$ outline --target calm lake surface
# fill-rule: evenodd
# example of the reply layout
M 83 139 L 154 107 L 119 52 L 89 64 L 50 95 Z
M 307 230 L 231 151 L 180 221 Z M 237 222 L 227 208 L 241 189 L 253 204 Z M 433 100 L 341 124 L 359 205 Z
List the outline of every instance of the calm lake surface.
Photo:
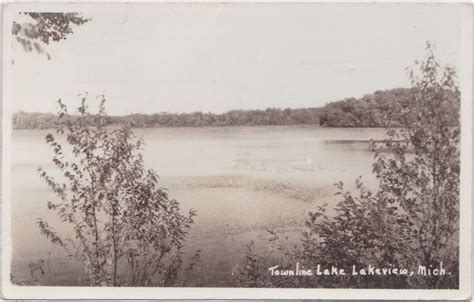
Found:
M 144 138 L 145 144 L 144 159 L 147 167 L 155 169 L 160 174 L 162 186 L 168 188 L 171 197 L 181 201 L 184 211 L 194 207 L 198 214 L 186 247 L 190 251 L 199 248 L 203 252 L 200 269 L 203 273 L 199 286 L 227 286 L 243 258 L 245 245 L 253 239 L 261 251 L 269 251 L 267 228 L 273 228 L 297 239 L 307 212 L 324 203 L 336 203 L 334 183 L 342 180 L 350 189 L 358 176 L 363 176 L 363 181 L 373 188 L 375 184 L 371 171 L 373 155 L 368 149 L 369 139 L 384 139 L 384 129 L 372 128 L 325 128 L 305 126 L 267 126 L 261 127 L 171 128 L 135 129 L 135 134 Z M 66 262 L 46 239 L 41 236 L 35 223 L 37 218 L 44 218 L 59 231 L 66 229 L 47 208 L 46 203 L 55 198 L 38 176 L 36 170 L 40 166 L 53 173 L 52 154 L 43 137 L 52 130 L 19 130 L 13 132 L 11 188 L 13 260 L 12 271 L 15 280 L 20 283 L 32 279 L 27 264 L 50 257 L 52 277 L 39 277 L 38 283 L 45 284 L 79 285 L 80 273 Z

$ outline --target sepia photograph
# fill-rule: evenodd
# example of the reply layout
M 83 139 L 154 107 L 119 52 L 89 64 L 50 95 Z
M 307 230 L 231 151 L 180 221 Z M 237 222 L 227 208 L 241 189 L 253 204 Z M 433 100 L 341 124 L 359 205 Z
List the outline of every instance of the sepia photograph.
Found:
M 471 294 L 471 234 L 472 6 L 459 3 L 404 3 L 162 2 L 158 3 L 9 3 L 3 5 L 2 218 L 2 295 L 7 298 L 191 298 L 349 298 L 357 292 L 364 298 L 437 299 L 468 299 Z

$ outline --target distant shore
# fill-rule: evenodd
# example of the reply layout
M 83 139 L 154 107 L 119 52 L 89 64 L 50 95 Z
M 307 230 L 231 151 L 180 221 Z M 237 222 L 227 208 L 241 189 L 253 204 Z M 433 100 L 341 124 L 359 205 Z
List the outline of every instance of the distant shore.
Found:
M 368 94 L 358 99 L 351 98 L 329 103 L 322 107 L 300 108 L 267 108 L 263 110 L 231 110 L 221 114 L 207 112 L 175 113 L 164 112 L 147 114 L 137 113 L 118 116 L 102 116 L 100 121 L 107 126 L 128 126 L 137 128 L 188 127 L 215 127 L 240 126 L 315 125 L 325 127 L 362 127 L 366 128 L 371 127 L 397 126 L 397 112 L 407 107 L 412 97 L 413 90 L 404 88 L 399 88 L 383 91 L 377 91 L 372 94 Z M 64 123 L 65 119 L 60 119 L 58 115 L 51 113 L 45 113 L 20 111 L 13 114 L 12 121 L 13 129 L 45 129 L 56 128 Z M 99 124 L 99 119 L 97 115 L 92 114 L 88 116 L 88 123 L 93 126 Z M 79 118 L 75 115 L 71 115 L 66 118 L 73 123 Z

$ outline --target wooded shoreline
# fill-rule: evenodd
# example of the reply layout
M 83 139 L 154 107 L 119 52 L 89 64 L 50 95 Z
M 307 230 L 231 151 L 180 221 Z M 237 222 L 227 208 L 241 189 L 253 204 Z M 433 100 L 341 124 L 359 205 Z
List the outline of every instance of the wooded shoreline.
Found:
M 351 98 L 329 103 L 322 107 L 292 109 L 270 108 L 263 110 L 232 110 L 221 114 L 197 112 L 189 113 L 171 113 L 165 112 L 149 114 L 131 114 L 120 116 L 107 116 L 102 118 L 106 125 L 128 126 L 140 128 L 169 127 L 207 127 L 240 126 L 292 125 L 319 125 L 325 127 L 384 127 L 389 119 L 393 127 L 398 125 L 396 114 L 408 106 L 413 95 L 413 89 L 399 88 L 389 90 L 381 91 L 366 95 L 359 99 Z M 56 128 L 64 122 L 58 115 L 51 113 L 34 113 L 21 111 L 13 114 L 12 125 L 14 129 L 43 129 Z M 91 124 L 97 123 L 98 119 L 91 114 L 90 119 Z M 69 118 L 73 121 L 78 117 L 72 114 Z

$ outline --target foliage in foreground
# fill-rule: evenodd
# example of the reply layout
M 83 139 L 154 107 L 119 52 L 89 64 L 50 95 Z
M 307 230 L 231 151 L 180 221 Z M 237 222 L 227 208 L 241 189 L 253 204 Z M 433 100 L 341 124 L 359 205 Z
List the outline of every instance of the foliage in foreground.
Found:
M 56 232 L 47 221 L 39 219 L 38 224 L 42 234 L 52 242 L 65 250 L 68 256 L 82 263 L 91 286 L 171 286 L 187 280 L 178 274 L 184 270 L 187 276 L 198 260 L 200 251 L 197 251 L 187 270 L 183 265 L 183 243 L 196 214 L 192 209 L 188 215 L 180 214 L 180 205 L 175 199 L 170 199 L 165 189 L 159 187 L 158 176 L 155 171 L 145 168 L 141 153 L 143 141 L 134 137 L 132 131 L 127 128 L 109 130 L 101 125 L 105 115 L 104 104 L 106 100 L 102 99 L 99 113 L 95 115 L 88 114 L 85 97 L 80 106 L 78 123 L 71 123 L 66 108 L 59 99 L 60 117 L 65 119 L 65 124 L 57 129 L 58 138 L 49 133 L 46 138 L 54 153 L 53 161 L 61 176 L 57 180 L 41 168 L 38 169 L 40 176 L 58 197 L 56 201 L 48 203 L 48 208 L 56 212 L 61 221 L 72 228 L 71 233 L 66 235 Z M 95 119 L 97 127 L 91 127 L 87 122 L 91 118 Z M 66 146 L 59 141 L 65 137 L 67 142 Z
M 373 171 L 379 182 L 379 190 L 374 193 L 364 187 L 360 179 L 356 181 L 357 192 L 345 192 L 342 183 L 337 184 L 342 199 L 328 215 L 326 207 L 321 207 L 307 217 L 300 245 L 290 249 L 272 232 L 283 254 L 278 261 L 279 269 L 295 269 L 297 262 L 315 271 L 318 264 L 322 267 L 334 266 L 351 272 L 351 267 L 366 268 L 370 265 L 380 268 L 405 268 L 416 271 L 414 276 L 335 275 L 318 277 L 293 277 L 271 276 L 267 268 L 274 266 L 276 262 L 263 264 L 264 260 L 255 253 L 253 245 L 249 246 L 241 274 L 241 286 L 314 287 L 397 288 L 459 288 L 459 239 L 460 155 L 459 146 L 460 132 L 459 121 L 460 94 L 455 81 L 455 71 L 449 67 L 442 68 L 433 55 L 433 45 L 427 44 L 427 59 L 416 63 L 420 72 L 408 71 L 415 93 L 408 107 L 398 112 L 398 120 L 404 124 L 399 130 L 387 129 L 387 138 L 384 144 L 370 143 L 374 153 Z M 445 276 L 424 276 L 418 274 L 419 264 L 428 268 L 438 268 L 442 265 L 446 272 Z
M 15 36 L 15 40 L 21 45 L 25 52 L 31 52 L 34 50 L 39 54 L 45 54 L 49 60 L 51 58 L 50 54 L 46 51 L 45 46 L 49 45 L 52 42 L 58 42 L 67 39 L 67 37 L 73 33 L 73 26 L 80 26 L 92 20 L 84 17 L 79 13 L 64 13 L 42 12 L 24 12 L 19 14 L 30 17 L 28 22 L 19 23 L 13 20 L 12 29 L 12 35 Z

